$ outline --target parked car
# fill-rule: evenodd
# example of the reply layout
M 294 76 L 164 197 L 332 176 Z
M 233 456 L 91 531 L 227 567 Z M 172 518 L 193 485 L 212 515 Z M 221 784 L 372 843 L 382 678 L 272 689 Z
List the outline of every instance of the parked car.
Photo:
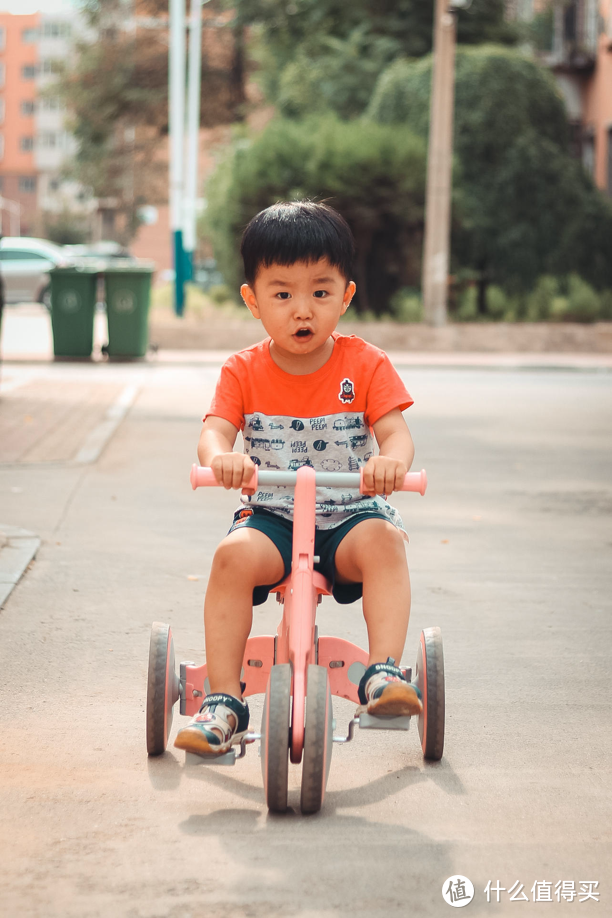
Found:
M 79 263 L 96 266 L 103 270 L 105 266 L 112 266 L 118 264 L 139 262 L 137 258 L 130 254 L 129 250 L 117 242 L 103 240 L 95 243 L 72 245 L 67 245 L 63 247 L 65 254 L 72 258 L 77 259 Z
M 75 262 L 61 247 L 46 240 L 29 237 L 5 237 L 0 240 L 0 270 L 4 285 L 5 303 L 40 302 L 50 309 L 50 284 L 49 271 L 56 266 L 67 266 Z

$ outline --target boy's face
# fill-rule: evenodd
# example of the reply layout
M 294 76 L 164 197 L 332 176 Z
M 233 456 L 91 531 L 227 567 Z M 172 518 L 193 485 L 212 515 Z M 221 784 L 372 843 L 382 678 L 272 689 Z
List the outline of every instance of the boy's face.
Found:
M 313 356 L 327 346 L 330 335 L 336 328 L 339 318 L 346 311 L 356 290 L 354 282 L 348 282 L 336 267 L 332 267 L 326 258 L 314 263 L 297 262 L 289 266 L 273 265 L 260 268 L 253 286 L 242 285 L 241 295 L 254 317 L 259 319 L 278 350 L 288 357 Z

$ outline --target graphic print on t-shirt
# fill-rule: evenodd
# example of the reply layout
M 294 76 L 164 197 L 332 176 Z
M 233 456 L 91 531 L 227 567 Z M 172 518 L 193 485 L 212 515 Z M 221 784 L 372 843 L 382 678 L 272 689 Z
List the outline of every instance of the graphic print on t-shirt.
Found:
M 208 415 L 224 418 L 242 432 L 246 451 L 261 470 L 296 470 L 305 465 L 321 470 L 357 472 L 374 453 L 375 445 L 372 429 L 379 419 L 394 409 L 404 410 L 412 404 L 412 399 L 384 351 L 354 336 L 345 336 L 333 332 L 334 346 L 331 358 L 318 371 L 303 375 L 293 375 L 281 370 L 270 356 L 270 338 L 232 355 L 223 366 Z M 402 526 L 397 511 L 382 499 L 360 496 L 358 490 L 319 488 L 317 492 L 317 528 L 332 528 L 359 511 L 379 510 L 396 525 Z M 261 506 L 288 519 L 292 518 L 293 489 L 262 487 L 250 498 L 242 498 L 252 506 Z
M 363 414 L 346 412 L 339 415 L 320 416 L 313 418 L 287 418 L 283 416 L 269 416 L 259 412 L 246 416 L 243 435 L 245 451 L 261 470 L 280 469 L 295 471 L 304 465 L 330 471 L 358 471 L 374 453 L 375 445 L 371 430 L 366 426 Z M 392 522 L 401 527 L 401 520 L 397 511 L 380 498 L 363 497 L 356 489 L 317 488 L 317 524 L 319 528 L 332 528 L 356 513 L 374 510 L 385 513 Z M 267 486 L 258 489 L 248 500 L 250 506 L 261 506 L 288 519 L 292 518 L 293 488 Z

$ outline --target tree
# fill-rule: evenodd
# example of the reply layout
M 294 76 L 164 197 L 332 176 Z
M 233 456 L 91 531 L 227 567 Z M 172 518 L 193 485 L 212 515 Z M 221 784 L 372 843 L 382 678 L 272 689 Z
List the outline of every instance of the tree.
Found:
M 495 281 L 513 292 L 530 290 L 539 275 L 575 271 L 597 286 L 612 286 L 612 209 L 577 162 L 569 154 L 569 131 L 564 104 L 550 74 L 518 51 L 490 46 L 458 49 L 456 72 L 455 141 L 457 172 L 453 227 L 453 251 L 457 263 L 480 271 L 480 304 L 483 312 L 487 282 Z M 380 78 L 366 115 L 378 123 L 405 125 L 425 139 L 428 132 L 431 61 L 429 57 L 416 62 L 396 61 Z
M 128 242 L 138 228 L 138 208 L 144 204 L 157 204 L 167 201 L 167 166 L 159 152 L 168 130 L 168 47 L 167 8 L 152 0 L 139 7 L 139 13 L 164 13 L 146 28 L 131 20 L 131 7 L 120 0 L 86 0 L 83 6 L 88 31 L 76 42 L 74 62 L 65 69 L 60 81 L 60 89 L 70 114 L 70 126 L 77 143 L 77 152 L 69 172 L 98 198 L 112 200 L 114 210 L 122 216 L 122 242 Z M 231 14 L 222 14 L 220 0 L 215 0 L 205 7 L 203 50 L 201 119 L 204 126 L 229 123 L 241 117 L 244 104 L 244 79 L 242 33 Z M 214 42 L 207 38 L 207 28 L 214 31 Z
M 433 25 L 433 0 L 354 0 L 350 3 L 339 0 L 238 0 L 235 4 L 239 20 L 257 31 L 260 44 L 258 54 L 266 97 L 277 105 L 283 114 L 294 118 L 327 107 L 345 119 L 361 114 L 367 105 L 379 74 L 398 56 L 419 57 L 431 52 Z M 475 0 L 470 10 L 459 18 L 458 41 L 470 44 L 492 41 L 511 43 L 516 40 L 516 28 L 504 21 L 504 0 Z
M 355 270 L 357 289 L 356 308 L 360 311 L 372 310 L 380 314 L 388 310 L 390 297 L 400 287 L 418 283 L 423 220 L 425 173 L 425 143 L 406 129 L 358 122 L 344 123 L 330 114 L 298 122 L 287 119 L 276 119 L 254 140 L 238 139 L 209 182 L 209 200 L 206 223 L 220 267 L 228 282 L 237 288 L 242 278 L 238 255 L 241 234 L 248 221 L 260 210 L 280 200 L 307 198 L 327 201 L 341 212 L 353 230 L 358 249 Z

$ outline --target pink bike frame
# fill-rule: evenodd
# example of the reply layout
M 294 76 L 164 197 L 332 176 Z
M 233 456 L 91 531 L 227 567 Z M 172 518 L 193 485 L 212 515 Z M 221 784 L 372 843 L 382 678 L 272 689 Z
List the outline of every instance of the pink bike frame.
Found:
M 355 662 L 367 667 L 368 653 L 356 645 L 337 637 L 316 637 L 315 624 L 316 608 L 322 594 L 330 595 L 332 585 L 314 569 L 316 486 L 329 486 L 336 482 L 344 487 L 352 487 L 365 494 L 362 469 L 360 473 L 321 473 L 305 465 L 296 472 L 255 472 L 245 493 L 254 493 L 259 483 L 295 485 L 293 541 L 291 574 L 274 589 L 278 600 L 283 603 L 283 615 L 275 636 L 257 636 L 248 638 L 243 663 L 243 679 L 246 683 L 245 696 L 265 692 L 271 668 L 274 664 L 290 663 L 292 668 L 292 687 L 291 762 L 300 763 L 304 739 L 304 724 L 307 672 L 309 664 L 318 664 L 327 668 L 332 694 L 358 703 L 357 685 L 359 681 L 349 672 Z M 183 683 L 181 714 L 195 714 L 201 705 L 200 699 L 206 692 L 207 667 L 187 664 L 180 676 Z M 220 486 L 212 470 L 194 465 L 191 472 L 191 487 Z M 425 493 L 427 482 L 425 470 L 406 475 L 402 490 Z

